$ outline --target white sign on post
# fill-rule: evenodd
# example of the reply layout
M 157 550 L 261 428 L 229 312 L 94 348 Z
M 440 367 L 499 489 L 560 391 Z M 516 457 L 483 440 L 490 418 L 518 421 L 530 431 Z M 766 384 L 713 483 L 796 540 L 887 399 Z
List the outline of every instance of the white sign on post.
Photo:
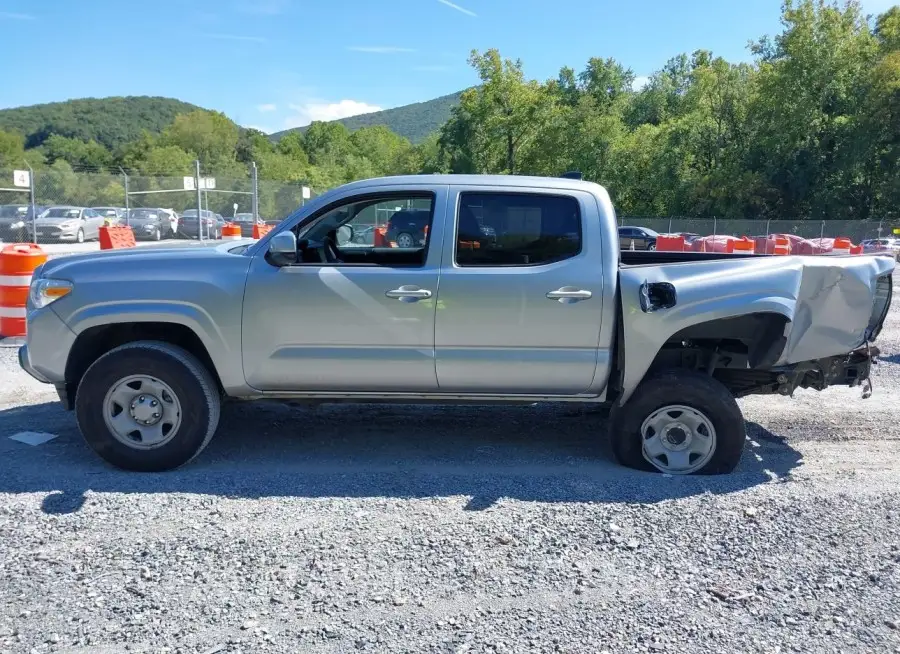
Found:
M 202 176 L 200 179 L 200 188 L 207 190 L 214 190 L 216 187 L 216 182 L 215 178 L 209 177 L 203 178 Z
M 311 195 L 311 192 L 309 187 L 303 186 L 301 189 L 303 199 L 310 199 Z
M 14 170 L 13 175 L 13 183 L 15 187 L 30 188 L 30 172 L 26 170 Z
M 191 176 L 183 176 L 183 182 L 184 190 L 195 190 L 195 178 Z

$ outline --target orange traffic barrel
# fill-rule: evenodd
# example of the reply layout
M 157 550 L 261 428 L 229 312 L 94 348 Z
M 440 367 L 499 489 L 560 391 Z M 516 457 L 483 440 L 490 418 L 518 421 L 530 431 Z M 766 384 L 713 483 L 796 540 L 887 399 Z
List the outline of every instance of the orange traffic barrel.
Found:
M 755 254 L 755 241 L 744 236 L 743 238 L 734 240 L 732 243 L 732 252 L 734 253 Z
M 47 260 L 47 255 L 38 245 L 31 243 L 6 245 L 0 252 L 0 336 L 7 337 L 25 336 L 26 330 L 26 307 L 32 276 L 35 269 Z
M 226 223 L 222 230 L 222 238 L 229 240 L 236 240 L 240 239 L 242 234 L 240 226 L 232 223 Z

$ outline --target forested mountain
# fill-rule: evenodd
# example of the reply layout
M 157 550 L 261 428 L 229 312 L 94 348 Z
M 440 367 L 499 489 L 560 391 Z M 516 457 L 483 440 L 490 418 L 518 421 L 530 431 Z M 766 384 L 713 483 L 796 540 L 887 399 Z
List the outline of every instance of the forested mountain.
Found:
M 124 97 L 88 98 L 0 110 L 0 130 L 20 132 L 25 138 L 26 147 L 31 148 L 42 145 L 51 134 L 87 141 L 95 141 L 110 149 L 115 149 L 129 142 L 137 140 L 144 130 L 157 135 L 174 120 L 175 116 L 197 110 L 197 106 L 171 98 L 140 96 Z
M 415 144 L 424 141 L 429 135 L 438 130 L 449 118 L 452 107 L 458 105 L 462 91 L 427 101 L 337 120 L 352 132 L 364 127 L 382 125 Z M 272 137 L 276 142 L 285 135 L 295 130 L 288 130 L 273 134 Z M 304 133 L 309 127 L 302 127 L 296 129 Z

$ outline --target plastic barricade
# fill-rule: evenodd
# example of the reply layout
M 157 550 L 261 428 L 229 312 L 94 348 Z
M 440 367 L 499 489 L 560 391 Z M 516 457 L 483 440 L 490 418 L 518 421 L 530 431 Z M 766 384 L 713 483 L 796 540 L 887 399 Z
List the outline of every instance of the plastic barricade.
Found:
M 745 237 L 731 241 L 732 253 L 749 254 L 755 254 L 755 240 Z
M 687 249 L 686 244 L 686 238 L 680 234 L 661 234 L 657 236 L 656 245 L 657 251 L 678 252 L 683 252 Z
M 255 224 L 253 230 L 253 239 L 260 239 L 271 231 L 272 226 L 264 224 Z
M 761 236 L 755 237 L 755 254 L 784 255 L 791 254 L 792 250 L 791 241 L 787 235 L 779 234 L 774 234 L 767 236 Z
M 382 225 L 375 228 L 373 232 L 373 243 L 374 247 L 385 247 L 388 245 L 386 236 L 387 230 L 386 226 Z
M 32 276 L 35 269 L 47 260 L 47 255 L 38 245 L 31 243 L 6 245 L 0 252 L 0 337 L 20 337 L 26 335 L 26 308 Z
M 831 255 L 850 255 L 853 245 L 849 238 L 839 237 L 834 239 Z
M 691 243 L 691 250 L 697 252 L 704 252 L 725 253 L 729 254 L 733 253 L 733 243 L 738 240 L 737 237 L 724 235 L 699 237 Z
M 131 227 L 125 226 L 101 226 L 99 229 L 100 250 L 121 249 L 135 247 L 136 243 Z
M 240 226 L 232 223 L 227 223 L 223 226 L 222 233 L 222 238 L 225 240 L 236 240 L 240 239 L 242 234 Z

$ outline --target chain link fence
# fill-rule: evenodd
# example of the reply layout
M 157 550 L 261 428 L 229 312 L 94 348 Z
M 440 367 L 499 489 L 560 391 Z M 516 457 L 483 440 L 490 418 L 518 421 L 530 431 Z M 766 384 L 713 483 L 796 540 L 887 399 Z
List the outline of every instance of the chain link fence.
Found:
M 77 172 L 65 164 L 33 172 L 34 205 L 37 218 L 52 207 L 109 208 L 123 209 L 151 208 L 170 209 L 179 214 L 198 208 L 198 194 L 194 185 L 186 185 L 186 179 L 194 176 L 147 176 L 124 174 Z M 303 183 L 288 183 L 259 180 L 254 188 L 253 178 L 243 178 L 215 177 L 215 188 L 201 188 L 200 201 L 202 208 L 230 220 L 235 213 L 252 213 L 255 198 L 259 218 L 270 223 L 279 221 L 318 194 Z M 0 242 L 41 241 L 40 230 L 36 239 L 31 239 L 31 189 L 27 187 L 17 188 L 14 184 L 14 170 L 0 168 Z
M 771 234 L 792 234 L 806 239 L 825 237 L 847 237 L 858 245 L 862 240 L 892 237 L 894 229 L 900 229 L 900 221 L 892 220 L 879 221 L 835 220 L 822 221 L 814 220 L 753 220 L 731 219 L 704 219 L 681 217 L 619 217 L 619 226 L 631 226 L 648 228 L 660 233 L 675 233 L 682 232 L 699 234 L 701 236 L 714 235 L 747 236 L 765 236 Z

